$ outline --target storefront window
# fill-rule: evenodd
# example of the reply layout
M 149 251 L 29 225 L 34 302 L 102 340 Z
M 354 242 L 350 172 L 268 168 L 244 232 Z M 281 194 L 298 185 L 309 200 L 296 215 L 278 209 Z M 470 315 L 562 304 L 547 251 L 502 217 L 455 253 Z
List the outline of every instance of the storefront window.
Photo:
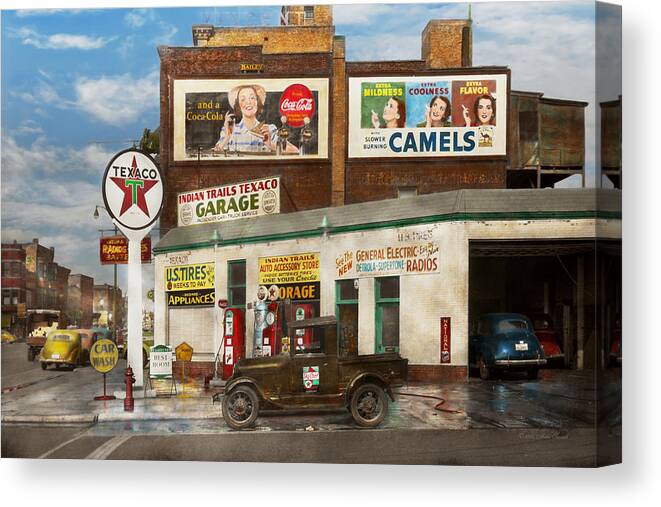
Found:
M 342 356 L 357 354 L 358 328 L 358 295 L 357 280 L 341 280 L 336 282 L 336 316 L 338 323 L 339 347 L 340 347 L 339 354 Z
M 385 277 L 376 279 L 375 295 L 376 301 L 376 353 L 395 352 L 399 352 L 399 277 Z
M 245 308 L 246 304 L 246 261 L 244 260 L 228 261 L 228 302 L 230 307 L 234 307 Z

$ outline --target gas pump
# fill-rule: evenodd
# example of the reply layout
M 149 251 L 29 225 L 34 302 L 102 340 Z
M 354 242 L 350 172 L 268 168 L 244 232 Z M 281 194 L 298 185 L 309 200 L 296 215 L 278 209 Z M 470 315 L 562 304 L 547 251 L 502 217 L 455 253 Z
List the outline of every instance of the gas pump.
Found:
M 308 349 L 312 343 L 312 328 L 307 328 L 305 329 L 297 329 L 295 333 L 294 340 L 295 349 L 296 351 Z M 292 312 L 296 321 L 312 318 L 314 315 L 314 307 L 312 304 L 304 303 L 297 303 L 292 305 Z
M 240 308 L 229 308 L 225 311 L 224 322 L 224 346 L 223 363 L 222 378 L 226 380 L 231 377 L 235 363 L 245 355 L 244 316 L 244 310 Z
M 267 304 L 267 308 L 264 319 L 265 323 L 262 334 L 262 356 L 271 356 L 277 354 L 278 331 L 277 327 L 278 321 L 278 305 L 276 301 L 272 301 Z

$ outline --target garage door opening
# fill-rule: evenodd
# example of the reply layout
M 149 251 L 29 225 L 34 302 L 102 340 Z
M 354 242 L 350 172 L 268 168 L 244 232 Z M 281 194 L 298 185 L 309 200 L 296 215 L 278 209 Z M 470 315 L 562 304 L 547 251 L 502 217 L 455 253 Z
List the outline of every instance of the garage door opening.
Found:
M 469 268 L 469 333 L 473 335 L 478 317 L 483 314 L 496 312 L 521 313 L 530 317 L 538 329 L 551 329 L 564 355 L 564 360 L 555 361 L 552 365 L 580 369 L 598 368 L 608 365 L 613 341 L 619 338 L 621 322 L 621 242 L 586 240 L 524 241 L 471 241 Z

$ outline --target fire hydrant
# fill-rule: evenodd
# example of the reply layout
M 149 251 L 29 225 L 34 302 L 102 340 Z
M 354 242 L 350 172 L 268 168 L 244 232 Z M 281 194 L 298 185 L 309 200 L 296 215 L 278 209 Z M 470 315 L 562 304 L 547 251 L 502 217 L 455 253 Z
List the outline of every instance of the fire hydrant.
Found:
M 136 381 L 134 377 L 133 372 L 130 366 L 125 369 L 126 395 L 124 401 L 124 410 L 133 412 L 134 408 L 133 385 Z

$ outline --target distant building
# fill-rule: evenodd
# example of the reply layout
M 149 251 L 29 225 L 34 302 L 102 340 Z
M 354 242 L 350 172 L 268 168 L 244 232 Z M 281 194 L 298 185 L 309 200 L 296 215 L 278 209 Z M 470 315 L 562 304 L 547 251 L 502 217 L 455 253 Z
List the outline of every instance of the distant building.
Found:
M 114 286 L 110 284 L 98 284 L 93 287 L 94 292 L 93 301 L 93 314 L 100 314 L 103 312 L 107 312 L 109 323 L 108 321 L 109 326 L 113 320 L 120 326 L 124 319 L 122 290 L 118 287 L 115 292 Z M 113 315 L 113 301 L 117 301 L 115 304 L 117 315 Z
M 612 183 L 615 188 L 622 188 L 622 99 L 621 96 L 616 100 L 600 103 L 601 111 L 601 171 Z
M 26 301 L 28 308 L 35 308 L 56 309 L 57 299 L 56 281 L 57 269 L 54 265 L 54 247 L 49 247 L 39 244 L 38 238 L 34 238 L 32 242 L 23 245 L 25 252 L 26 288 L 28 292 Z
M 68 276 L 68 298 L 67 313 L 69 314 L 71 322 L 76 325 L 82 327 L 91 327 L 93 320 L 94 282 L 93 278 L 89 276 L 81 274 L 74 274 Z
M 16 332 L 19 325 L 18 311 L 18 305 L 26 303 L 27 294 L 26 289 L 25 251 L 21 245 L 15 241 L 12 243 L 2 243 L 1 250 L 1 256 L 2 260 L 1 269 L 2 303 L 2 329 L 8 329 Z

